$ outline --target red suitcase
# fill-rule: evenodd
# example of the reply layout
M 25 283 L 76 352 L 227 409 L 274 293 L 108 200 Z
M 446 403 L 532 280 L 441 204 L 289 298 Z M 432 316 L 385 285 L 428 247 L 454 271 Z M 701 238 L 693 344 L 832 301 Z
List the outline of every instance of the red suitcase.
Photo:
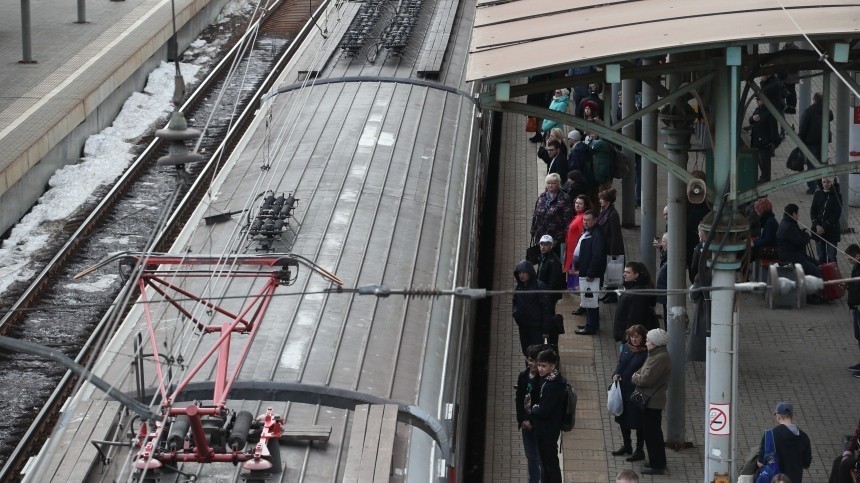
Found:
M 843 279 L 836 262 L 830 262 L 825 264 L 820 265 L 821 274 L 824 281 Z M 844 294 L 844 289 L 842 285 L 836 284 L 830 284 L 824 286 L 822 293 L 823 300 L 833 300 L 840 299 Z

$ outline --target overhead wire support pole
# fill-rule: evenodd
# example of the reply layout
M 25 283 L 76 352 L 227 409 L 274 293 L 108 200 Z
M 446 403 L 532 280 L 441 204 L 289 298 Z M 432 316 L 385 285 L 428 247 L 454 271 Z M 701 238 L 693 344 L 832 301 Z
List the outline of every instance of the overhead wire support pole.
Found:
M 681 294 L 671 294 L 667 296 L 666 309 L 667 319 L 665 323 L 669 338 L 668 350 L 672 361 L 668 387 L 666 414 L 667 421 L 666 444 L 671 447 L 681 448 L 686 446 L 685 436 L 685 410 L 686 392 L 685 377 L 686 355 L 686 334 L 687 320 L 685 295 Z M 669 208 L 667 263 L 667 288 L 671 290 L 686 288 L 686 255 L 687 201 L 685 180 L 670 172 L 667 175 L 667 204 Z M 664 126 L 661 131 L 666 137 L 665 147 L 668 157 L 678 170 L 687 174 L 688 152 L 693 131 L 692 123 L 695 118 L 684 98 L 679 98 L 674 102 L 665 106 L 660 113 L 660 120 Z M 670 92 L 677 90 L 681 82 L 681 74 L 671 74 L 668 78 Z M 677 57 L 673 55 L 669 62 L 677 61 Z

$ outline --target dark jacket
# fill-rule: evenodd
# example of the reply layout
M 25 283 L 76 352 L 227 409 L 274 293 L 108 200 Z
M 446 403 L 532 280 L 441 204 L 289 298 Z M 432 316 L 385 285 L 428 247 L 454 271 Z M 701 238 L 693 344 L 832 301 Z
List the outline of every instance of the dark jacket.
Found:
M 566 278 L 563 273 L 561 261 L 552 250 L 547 253 L 541 255 L 537 271 L 537 278 L 552 290 L 562 290 L 566 289 Z M 549 294 L 551 301 L 556 302 L 562 298 L 562 293 L 557 294 Z
M 554 314 L 554 304 L 546 293 L 529 293 L 538 290 L 547 290 L 546 284 L 538 280 L 533 266 L 528 261 L 524 260 L 518 263 L 514 272 L 514 276 L 516 283 L 512 306 L 512 315 L 518 327 L 539 328 L 545 333 L 554 333 L 552 318 Z M 529 281 L 525 284 L 519 281 L 518 272 L 528 272 L 530 276 Z
M 819 238 L 817 234 L 817 227 L 820 226 L 824 228 L 824 234 L 819 236 L 829 242 L 835 244 L 839 242 L 841 237 L 840 220 L 842 208 L 842 202 L 840 194 L 834 189 L 827 190 L 819 189 L 814 194 L 810 210 L 810 220 L 811 218 L 810 230 L 815 238 Z
M 584 232 L 581 238 L 579 257 L 575 264 L 576 269 L 580 278 L 602 278 L 606 268 L 606 254 L 604 236 L 596 225 L 592 230 Z
M 802 483 L 803 469 L 810 467 L 812 458 L 811 453 L 811 444 L 807 435 L 793 424 L 790 426 L 781 424 L 773 428 L 773 437 L 776 450 L 777 458 L 781 473 L 787 475 L 793 483 Z M 765 437 L 763 433 L 758 457 L 759 461 L 763 462 L 765 443 Z
M 539 396 L 540 380 L 540 376 L 537 374 L 532 378 L 528 367 L 519 374 L 516 387 L 515 404 L 518 427 L 527 419 L 528 411 L 525 404 L 527 393 L 530 397 L 529 410 L 531 405 L 537 402 Z
M 563 181 L 567 178 L 568 168 L 567 156 L 563 154 L 559 151 L 554 158 L 550 157 L 548 153 L 543 157 L 540 157 L 540 151 L 538 156 L 547 164 L 547 174 L 554 173 L 558 174 Z
M 571 201 L 567 194 L 563 190 L 559 189 L 556 193 L 556 197 L 549 202 L 548 193 L 549 192 L 545 191 L 539 195 L 535 205 L 530 232 L 533 238 L 538 238 L 546 234 L 552 236 L 556 243 L 561 243 L 565 241 L 566 233 L 568 226 L 574 215 L 573 208 Z
M 847 294 L 847 304 L 851 309 L 860 306 L 860 282 L 854 282 L 846 284 Z M 860 263 L 852 264 L 851 278 L 855 278 L 860 277 Z
M 550 164 L 552 158 L 547 150 L 546 146 L 540 146 L 537 151 L 537 155 L 539 159 L 543 160 L 546 164 Z M 560 146 L 559 153 L 562 157 L 567 158 L 568 156 L 568 145 L 564 142 L 559 142 Z M 562 179 L 566 179 L 566 172 L 565 175 Z
M 774 73 L 762 81 L 760 86 L 763 95 L 775 106 L 778 111 L 782 112 L 785 106 L 785 101 L 786 91 L 782 83 Z
M 660 346 L 648 351 L 648 357 L 643 365 L 632 377 L 632 381 L 637 387 L 639 391 L 651 397 L 646 407 L 650 409 L 664 409 L 667 400 L 666 395 L 671 367 L 671 359 L 666 346 Z
M 624 255 L 624 247 L 621 229 L 620 217 L 613 204 L 609 204 L 606 209 L 602 209 L 597 219 L 597 223 L 600 227 L 604 235 L 607 249 L 607 255 L 614 256 Z
M 561 424 L 566 408 L 566 379 L 556 371 L 541 380 L 537 403 L 533 405 L 528 417 L 529 421 L 533 424 L 536 437 L 540 439 L 548 439 L 554 441 L 558 438 L 561 428 Z
M 647 349 L 643 346 L 639 351 L 633 351 L 628 344 L 623 344 L 617 365 L 612 375 L 621 375 L 620 385 L 623 401 L 624 412 L 619 416 L 615 417 L 615 421 L 623 428 L 628 429 L 639 429 L 641 425 L 641 412 L 636 405 L 629 400 L 630 396 L 636 387 L 632 380 L 632 375 L 642 367 L 648 355 Z
M 750 134 L 750 146 L 761 150 L 771 151 L 780 144 L 781 140 L 778 128 L 778 123 L 771 114 L 763 105 L 755 109 L 749 121 L 751 127 Z M 753 120 L 755 115 L 759 115 L 759 121 Z
M 666 260 L 662 258 L 660 268 L 658 272 L 655 288 L 658 290 L 666 291 L 667 287 L 667 272 L 668 264 Z M 656 302 L 663 305 L 667 305 L 667 296 L 664 294 L 656 296 Z
M 590 153 L 590 147 L 585 143 L 579 140 L 571 149 L 568 155 L 568 171 L 579 170 L 583 174 L 586 180 L 590 183 L 592 182 L 590 169 L 588 168 Z
M 787 214 L 784 214 L 777 231 L 778 254 L 781 261 L 793 263 L 801 263 L 807 260 L 806 248 L 811 237 L 805 232 L 801 230 L 796 220 Z
M 772 211 L 767 211 L 760 215 L 759 222 L 761 226 L 761 231 L 758 237 L 754 240 L 752 244 L 754 247 L 767 246 L 773 246 L 777 244 L 777 232 L 779 224 L 778 224 Z
M 814 103 L 805 111 L 801 117 L 798 135 L 814 153 L 818 153 L 821 142 L 822 120 L 822 101 Z M 830 110 L 829 115 L 831 123 L 833 119 L 833 114 Z M 828 136 L 828 140 L 832 142 L 832 136 Z
M 624 282 L 625 289 L 619 297 L 614 319 L 613 334 L 615 341 L 620 342 L 624 339 L 624 334 L 627 329 L 633 325 L 642 324 L 648 329 L 656 328 L 653 324 L 654 320 L 651 317 L 654 312 L 654 307 L 656 303 L 656 297 L 653 295 L 640 295 L 635 292 L 648 288 L 648 281 L 645 274 L 641 274 L 634 282 Z

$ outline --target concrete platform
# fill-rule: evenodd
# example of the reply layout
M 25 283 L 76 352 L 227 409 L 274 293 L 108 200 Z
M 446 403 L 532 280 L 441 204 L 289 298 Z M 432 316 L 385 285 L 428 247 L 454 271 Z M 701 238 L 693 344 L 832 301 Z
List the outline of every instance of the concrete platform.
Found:
M 797 423 L 811 438 L 813 458 L 812 467 L 804 475 L 804 481 L 814 482 L 827 481 L 832 459 L 841 452 L 842 435 L 852 433 L 857 423 L 856 402 L 860 392 L 860 383 L 846 368 L 860 360 L 845 299 L 797 310 L 769 310 L 761 295 L 745 294 L 740 299 L 740 365 L 738 407 L 734 409 L 737 435 L 737 455 L 741 460 L 752 446 L 757 445 L 764 430 L 773 426 L 772 409 L 779 400 L 794 402 Z M 563 374 L 571 380 L 578 393 L 577 428 L 563 435 L 563 470 L 565 482 L 613 482 L 617 472 L 630 467 L 640 473 L 644 462 L 630 463 L 609 453 L 621 444 L 620 429 L 606 410 L 606 391 L 619 355 L 610 330 L 616 305 L 601 305 L 601 334 L 592 337 L 576 336 L 572 331 L 585 320 L 570 314 L 579 302 L 572 294 L 561 301 L 557 310 L 565 316 L 566 333 L 560 339 Z M 523 365 L 509 297 L 496 297 L 493 303 L 484 476 L 484 482 L 527 480 L 526 461 L 516 424 L 513 386 Z M 499 197 L 494 290 L 511 290 L 513 267 L 524 255 L 529 243 L 529 227 L 535 199 L 542 188 L 545 168 L 541 161 L 535 162 L 536 145 L 527 141 L 524 116 L 504 115 Z M 695 447 L 678 452 L 667 449 L 668 471 L 667 476 L 643 477 L 641 481 L 705 482 L 703 452 L 705 434 L 704 363 L 696 362 L 686 364 L 686 440 Z M 770 196 L 775 213 L 791 202 L 800 205 L 801 223 L 808 223 L 811 200 L 804 185 L 787 188 Z M 626 253 L 629 260 L 639 260 L 639 229 L 623 229 Z M 774 178 L 789 174 L 783 164 L 792 146 L 788 141 L 781 146 L 773 162 Z M 666 171 L 658 170 L 658 214 L 663 210 L 661 200 L 665 200 Z M 848 213 L 849 226 L 860 227 L 858 209 Z M 844 235 L 838 248 L 860 241 L 857 235 Z M 691 154 L 688 169 L 704 169 L 704 163 Z M 842 256 L 839 263 L 843 275 L 850 275 L 850 268 Z M 842 188 L 847 208 L 848 186 Z M 787 116 L 797 126 L 798 116 Z M 620 192 L 620 179 L 614 183 Z
M 36 0 L 31 2 L 32 58 L 36 63 L 23 64 L 20 1 L 0 4 L 0 116 L 0 233 L 4 232 L 24 214 L 42 193 L 51 174 L 59 167 L 78 162 L 85 138 L 110 125 L 125 100 L 131 93 L 142 89 L 147 76 L 167 55 L 166 42 L 172 36 L 171 2 L 167 0 L 90 1 L 86 3 L 86 23 L 78 23 L 77 4 L 55 0 Z M 228 0 L 176 0 L 176 20 L 180 49 L 184 49 L 215 17 Z

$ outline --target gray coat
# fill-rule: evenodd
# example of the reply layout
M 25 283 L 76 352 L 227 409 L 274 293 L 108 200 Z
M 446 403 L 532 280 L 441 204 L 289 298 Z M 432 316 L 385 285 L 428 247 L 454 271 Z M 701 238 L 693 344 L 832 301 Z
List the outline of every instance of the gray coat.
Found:
M 648 357 L 640 370 L 633 374 L 632 381 L 637 387 L 639 391 L 651 397 L 646 407 L 650 409 L 664 409 L 667 401 L 666 397 L 671 366 L 671 359 L 666 346 L 660 346 L 648 351 Z

